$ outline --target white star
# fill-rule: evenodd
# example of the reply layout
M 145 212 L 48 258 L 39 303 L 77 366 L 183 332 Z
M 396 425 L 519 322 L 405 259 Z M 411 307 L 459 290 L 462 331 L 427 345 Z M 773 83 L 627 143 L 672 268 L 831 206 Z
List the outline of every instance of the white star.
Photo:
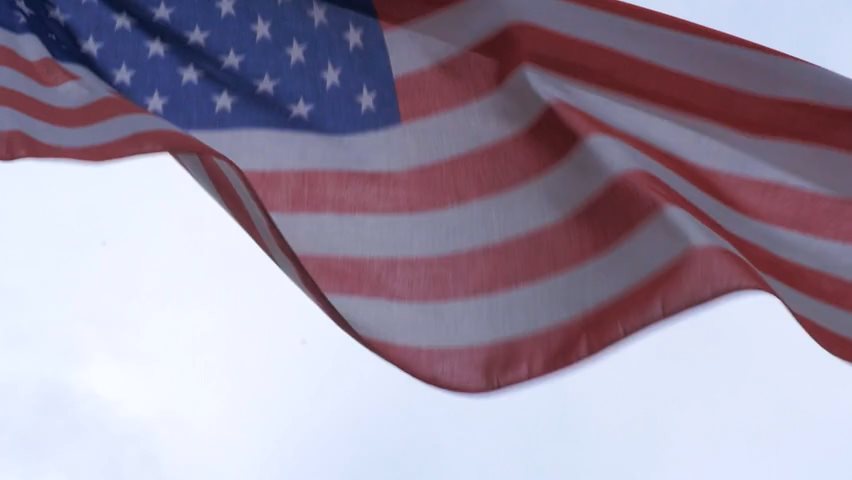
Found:
M 189 63 L 186 67 L 177 68 L 182 78 L 181 83 L 182 86 L 189 82 L 198 85 L 199 77 L 203 75 L 203 72 L 195 68 L 193 63 Z
M 88 38 L 82 45 L 81 50 L 86 53 L 88 53 L 94 57 L 97 57 L 98 50 L 103 47 L 103 43 L 95 41 L 95 40 L 91 34 Z
M 120 69 L 114 69 L 114 78 L 113 83 L 117 85 L 122 83 L 128 86 L 131 84 L 132 77 L 135 73 L 135 70 L 131 69 L 128 69 L 125 62 L 122 62 Z
M 300 117 L 307 120 L 310 112 L 314 107 L 313 104 L 307 103 L 305 102 L 303 97 L 300 97 L 298 103 L 287 105 L 291 112 L 290 118 Z
M 219 8 L 221 12 L 221 18 L 223 18 L 229 14 L 235 16 L 234 6 L 235 0 L 218 0 L 216 4 L 217 8 Z
M 290 57 L 290 65 L 292 66 L 299 62 L 304 63 L 305 61 L 304 53 L 306 49 L 306 43 L 299 43 L 294 36 L 292 45 L 285 50 Z
M 148 58 L 151 58 L 156 55 L 156 56 L 165 57 L 165 51 L 167 46 L 158 36 L 154 40 L 146 41 L 148 49 Z
M 356 96 L 356 101 L 360 104 L 361 108 L 361 113 L 364 114 L 368 110 L 375 111 L 375 107 L 374 103 L 376 92 L 374 91 L 369 91 L 364 83 L 362 90 L 360 94 Z
M 271 40 L 271 32 L 270 34 L 271 21 L 264 21 L 259 14 L 256 23 L 251 25 L 251 29 L 255 32 L 256 36 L 256 42 L 258 42 L 264 38 Z
M 96 0 L 81 0 L 81 3 L 84 4 L 91 2 L 96 2 Z
M 277 3 L 279 6 L 286 2 L 287 3 L 288 3 L 292 0 L 277 0 Z
M 347 41 L 349 45 L 349 50 L 352 51 L 355 47 L 363 48 L 362 37 L 363 31 L 361 27 L 356 28 L 350 21 L 349 25 L 349 29 L 344 33 L 344 37 Z
M 329 90 L 333 86 L 340 86 L 340 81 L 341 67 L 334 67 L 332 63 L 329 60 L 325 71 L 323 71 L 321 75 L 325 82 L 326 89 Z
M 66 20 L 69 18 L 69 15 L 65 14 L 57 7 L 53 7 L 49 12 L 49 16 L 57 20 L 60 24 L 64 25 Z
M 236 100 L 236 98 L 229 95 L 227 90 L 223 90 L 220 95 L 213 95 L 213 100 L 215 103 L 215 114 L 222 110 L 226 110 L 226 111 L 231 113 L 232 105 Z
M 315 28 L 322 24 L 327 24 L 326 11 L 327 6 L 319 4 L 316 0 L 314 0 L 311 8 L 307 11 L 309 16 L 313 19 Z
M 189 45 L 196 44 L 201 46 L 205 46 L 206 38 L 210 35 L 210 31 L 202 31 L 197 23 L 193 31 L 186 31 L 187 40 Z
M 18 19 L 18 23 L 26 23 L 27 19 L 26 15 L 21 12 L 16 10 L 14 13 L 17 19 Z
M 175 9 L 174 7 L 168 8 L 163 0 L 161 1 L 160 5 L 156 8 L 152 9 L 154 16 L 154 20 L 163 20 L 166 22 L 170 22 L 170 16 Z
M 155 89 L 154 95 L 144 98 L 149 112 L 156 112 L 162 114 L 164 105 L 168 102 L 168 97 L 161 97 L 157 89 Z
M 15 3 L 18 8 L 24 15 L 29 16 L 33 14 L 33 10 L 29 8 L 27 4 L 22 0 L 16 0 Z
M 276 79 L 271 78 L 269 74 L 265 72 L 263 79 L 257 80 L 254 82 L 257 86 L 256 93 L 267 93 L 273 96 L 275 86 L 279 83 L 279 79 L 275 78 Z
M 232 47 L 228 54 L 220 56 L 220 58 L 222 61 L 222 69 L 229 68 L 229 67 L 235 70 L 239 70 L 240 63 L 245 57 L 245 55 L 237 55 Z
M 133 20 L 125 11 L 120 14 L 114 14 L 113 18 L 115 22 L 115 26 L 114 30 L 117 31 L 123 29 L 130 31 L 132 26 Z

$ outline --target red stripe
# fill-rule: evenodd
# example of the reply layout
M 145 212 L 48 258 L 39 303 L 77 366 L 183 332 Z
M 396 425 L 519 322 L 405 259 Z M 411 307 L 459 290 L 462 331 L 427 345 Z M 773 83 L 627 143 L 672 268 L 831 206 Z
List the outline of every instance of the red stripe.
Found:
M 246 232 L 259 247 L 274 261 L 274 255 L 268 249 L 249 212 L 249 205 L 245 204 L 239 194 L 214 158 L 219 158 L 234 165 L 231 161 L 220 155 L 206 153 L 199 156 L 200 163 L 211 183 L 224 204 L 224 208 L 229 214 Z M 311 277 L 307 273 L 295 253 L 274 225 L 266 210 L 261 209 L 262 220 L 270 229 L 271 235 L 279 249 L 290 262 L 303 287 L 318 306 L 342 329 L 356 340 L 363 343 L 362 339 L 333 307 Z M 248 183 L 240 170 L 236 168 L 239 178 L 248 189 L 249 195 L 254 202 L 259 205 L 257 196 Z
M 852 362 L 852 340 L 825 328 L 805 317 L 798 315 L 797 317 L 800 323 L 807 333 L 820 345 L 825 349 L 834 355 L 848 362 Z
M 852 199 L 814 193 L 766 181 L 744 178 L 699 167 L 612 127 L 576 108 L 560 103 L 549 108 L 523 133 L 499 143 L 452 158 L 445 162 L 402 172 L 382 173 L 328 171 L 249 172 L 248 176 L 270 210 L 284 213 L 412 213 L 460 205 L 512 188 L 522 188 L 525 183 L 551 171 L 578 143 L 578 139 L 598 134 L 606 134 L 630 145 L 679 175 L 707 194 L 734 210 L 761 221 L 820 237 L 852 243 L 852 223 L 836 221 L 852 213 Z M 818 159 L 814 159 L 814 168 L 819 168 Z
M 501 30 L 496 37 L 484 40 L 482 44 L 473 47 L 426 69 L 406 74 L 396 79 L 396 89 L 401 118 L 406 122 L 445 111 L 491 93 L 501 85 L 520 63 L 509 56 L 510 52 L 503 56 L 492 57 L 478 53 L 480 49 L 493 50 L 490 44 L 510 36 L 507 30 Z M 427 90 L 430 95 L 423 95 Z
M 373 4 L 375 8 L 379 19 L 389 27 L 414 20 L 420 17 L 426 16 L 456 4 L 462 3 L 463 0 L 374 0 Z
M 555 111 L 547 110 L 526 130 L 496 143 L 461 155 L 440 163 L 405 171 L 387 173 L 328 171 L 261 171 L 247 172 L 248 177 L 271 211 L 281 212 L 389 213 L 414 212 L 447 207 L 476 199 L 517 185 L 547 171 L 561 160 L 577 142 L 578 135 L 566 126 Z
M 21 56 L 9 47 L 0 46 L 0 66 L 8 67 L 25 75 L 41 85 L 52 87 L 60 85 L 69 81 L 77 80 L 78 77 L 66 70 L 50 57 L 35 61 L 31 61 Z
M 693 249 L 663 272 L 600 309 L 578 318 L 566 320 L 562 325 L 523 338 L 486 346 L 451 349 L 436 349 L 405 347 L 372 340 L 366 341 L 372 349 L 412 375 L 432 385 L 460 392 L 483 392 L 508 386 L 548 374 L 581 361 L 650 326 L 688 309 L 732 292 L 747 289 L 771 290 L 744 261 L 724 249 Z M 800 315 L 795 315 L 800 324 L 827 351 L 847 361 L 852 361 L 852 340 L 829 330 Z
M 620 176 L 585 208 L 556 224 L 526 234 L 517 238 L 457 254 L 426 258 L 375 258 L 302 256 L 302 261 L 326 293 L 410 301 L 434 301 L 456 299 L 517 288 L 555 274 L 566 272 L 579 263 L 601 254 L 655 213 L 664 204 L 680 207 L 731 244 L 761 271 L 810 296 L 852 311 L 852 283 L 791 261 L 730 233 L 711 217 L 699 209 L 658 178 L 642 172 L 634 172 Z
M 827 195 L 803 190 L 768 181 L 740 177 L 736 175 L 703 168 L 662 150 L 653 145 L 625 135 L 612 134 L 669 169 L 711 197 L 735 211 L 759 221 L 817 237 L 841 242 L 852 243 L 852 222 L 838 221 L 852 215 L 852 198 Z M 813 168 L 819 168 L 818 159 L 813 159 Z
M 852 223 L 836 221 L 852 214 L 852 198 L 826 195 L 807 191 L 763 180 L 751 179 L 702 167 L 670 153 L 655 145 L 616 129 L 572 106 L 560 103 L 556 108 L 566 123 L 586 136 L 596 133 L 601 133 L 614 137 L 631 146 L 665 167 L 726 206 L 751 218 L 795 231 L 823 238 L 852 243 Z M 812 168 L 821 168 L 817 159 L 810 159 L 814 163 Z
M 756 43 L 697 24 L 659 12 L 617 0 L 566 0 L 569 2 L 634 20 L 671 30 L 716 41 L 750 49 L 777 56 L 793 59 L 796 59 L 789 55 Z
M 792 56 L 742 38 L 716 30 L 659 12 L 617 0 L 564 0 L 564 1 L 658 27 L 718 42 L 741 47 L 780 57 L 799 60 Z M 400 27 L 404 28 L 404 24 L 438 12 L 461 3 L 463 0 L 374 0 L 379 19 L 389 28 Z M 533 4 L 529 8 L 536 8 Z
M 100 161 L 120 158 L 147 153 L 155 153 L 168 151 L 178 153 L 190 152 L 199 153 L 213 153 L 213 150 L 188 135 L 172 131 L 163 130 L 161 131 L 150 131 L 129 135 L 111 142 L 83 147 L 62 147 L 44 143 L 22 132 L 16 131 L 0 131 L 0 160 L 11 160 L 28 157 L 69 158 L 92 161 Z
M 419 379 L 442 388 L 466 392 L 482 392 L 508 386 L 546 374 L 578 362 L 651 325 L 687 309 L 734 291 L 749 289 L 770 290 L 745 262 L 725 250 L 707 248 L 691 250 L 662 272 L 599 309 L 578 318 L 568 319 L 557 327 L 522 338 L 486 346 L 449 349 L 437 349 L 406 347 L 373 340 L 366 341 L 373 350 Z M 852 341 L 843 338 L 841 343 L 848 353 Z
M 252 220 L 248 210 L 240 198 L 238 193 L 232 185 L 220 167 L 206 155 L 202 160 L 201 163 L 214 187 L 218 193 L 224 204 L 226 210 L 249 235 L 255 242 L 268 256 L 272 257 L 272 253 L 267 248 L 260 233 L 255 226 Z
M 314 280 L 307 272 L 298 257 L 273 223 L 267 211 L 263 208 L 261 212 L 264 222 L 269 226 L 274 240 L 281 251 L 291 263 L 303 286 L 312 299 L 341 329 L 360 343 L 364 344 L 363 339 L 329 302 L 325 293 L 319 288 Z M 265 247 L 265 243 L 256 228 L 244 203 L 223 172 L 210 155 L 203 155 L 199 158 L 213 185 L 225 205 L 226 210 L 246 231 L 268 256 L 274 260 L 273 256 Z M 247 181 L 243 173 L 237 168 L 238 175 L 246 187 L 253 201 L 260 205 L 258 196 Z M 215 156 L 229 162 L 233 165 L 231 161 L 220 155 Z
M 114 118 L 123 115 L 144 113 L 148 113 L 136 105 L 123 98 L 116 96 L 104 97 L 82 106 L 70 108 L 66 108 L 44 103 L 34 98 L 4 87 L 0 87 L 0 106 L 5 106 L 23 113 L 29 116 L 57 126 L 70 127 L 86 126 Z
M 621 177 L 603 190 L 576 214 L 569 215 L 554 224 L 514 239 L 476 250 L 431 258 L 366 258 L 301 256 L 303 263 L 322 289 L 328 294 L 341 294 L 415 301 L 447 300 L 511 289 L 566 271 L 580 263 L 607 251 L 660 209 L 662 202 L 642 190 L 648 183 L 640 179 L 647 174 L 637 173 Z
M 754 95 L 674 72 L 610 49 L 528 25 L 512 25 L 474 49 L 427 70 L 402 77 L 396 81 L 402 117 L 406 121 L 452 108 L 491 92 L 522 64 L 533 64 L 570 78 L 622 93 L 676 110 L 708 119 L 754 134 L 816 143 L 852 151 L 852 110 Z M 482 66 L 490 60 L 495 63 L 488 68 Z M 428 90 L 431 95 L 421 95 Z M 769 78 L 774 72 L 767 72 Z

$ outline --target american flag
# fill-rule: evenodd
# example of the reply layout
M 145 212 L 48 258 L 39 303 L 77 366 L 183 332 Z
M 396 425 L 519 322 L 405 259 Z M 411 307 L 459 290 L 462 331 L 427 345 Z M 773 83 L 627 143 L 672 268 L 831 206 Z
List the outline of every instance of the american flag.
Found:
M 735 290 L 760 288 L 781 298 L 812 338 L 834 354 L 852 361 L 852 83 L 844 77 L 753 43 L 632 5 L 610 0 L 55 0 L 0 0 L 0 158 L 57 157 L 99 161 L 150 152 L 169 152 L 221 204 L 298 286 L 359 342 L 416 377 L 449 390 L 484 391 L 516 383 L 565 367 L 677 312 Z

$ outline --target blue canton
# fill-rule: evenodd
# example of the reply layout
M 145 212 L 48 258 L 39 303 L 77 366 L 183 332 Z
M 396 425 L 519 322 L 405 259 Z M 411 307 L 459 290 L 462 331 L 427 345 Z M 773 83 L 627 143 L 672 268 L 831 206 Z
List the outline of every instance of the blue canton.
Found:
M 210 129 L 252 127 L 308 130 L 329 133 L 357 132 L 399 123 L 399 112 L 389 59 L 382 32 L 370 0 L 356 0 L 329 2 L 314 0 L 52 0 L 0 0 L 0 28 L 36 34 L 58 60 L 83 64 L 133 102 L 185 129 Z

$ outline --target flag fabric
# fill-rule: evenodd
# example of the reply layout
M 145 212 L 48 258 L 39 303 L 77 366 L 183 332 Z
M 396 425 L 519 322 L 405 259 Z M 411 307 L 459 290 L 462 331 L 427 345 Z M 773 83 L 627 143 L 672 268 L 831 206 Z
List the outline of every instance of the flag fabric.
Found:
M 755 288 L 776 294 L 815 340 L 838 357 L 852 360 L 852 81 L 798 59 L 722 33 L 618 1 L 586 0 L 0 0 L 0 158 L 57 157 L 99 161 L 151 152 L 170 152 L 305 293 L 357 341 L 419 379 L 452 390 L 485 392 L 563 368 L 677 312 L 732 291 Z

